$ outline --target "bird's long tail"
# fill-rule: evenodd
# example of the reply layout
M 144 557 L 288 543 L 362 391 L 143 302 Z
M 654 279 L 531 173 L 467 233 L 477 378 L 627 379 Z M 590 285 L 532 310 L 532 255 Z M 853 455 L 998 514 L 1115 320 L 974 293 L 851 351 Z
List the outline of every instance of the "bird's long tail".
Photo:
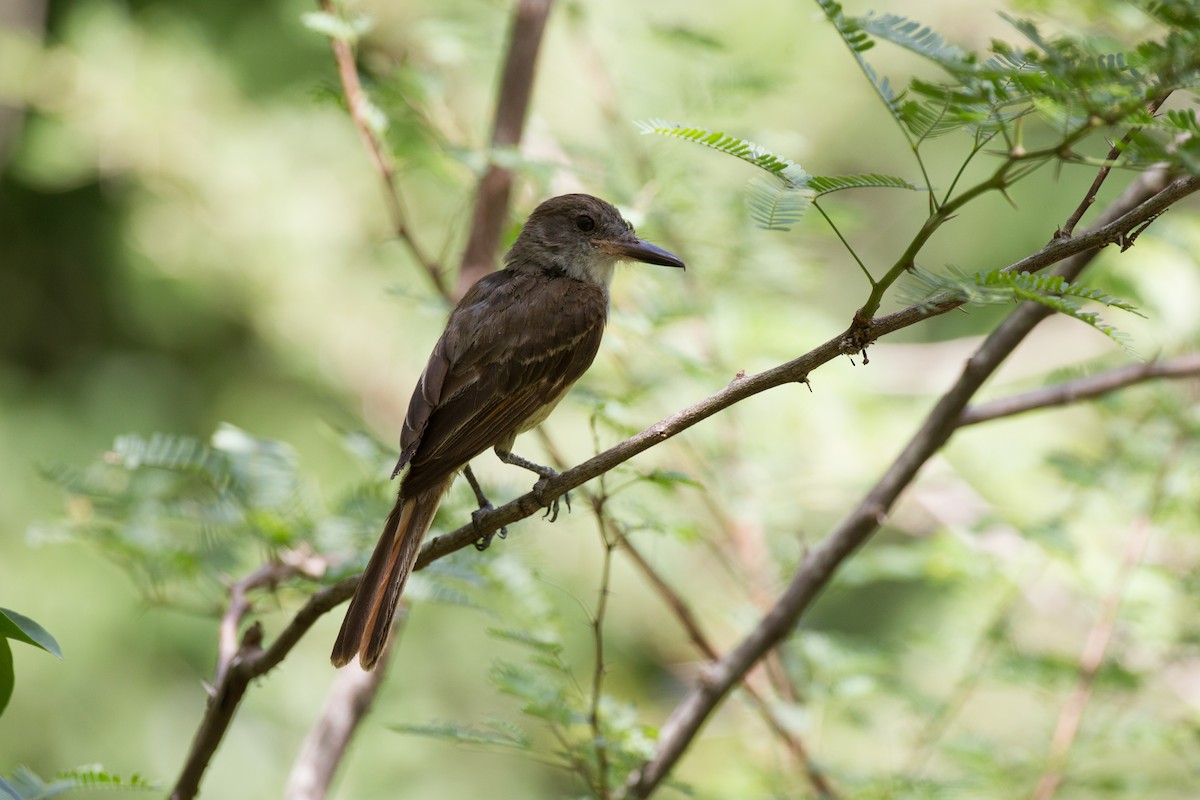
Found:
M 387 519 L 380 539 L 351 601 L 331 655 L 332 664 L 341 668 L 357 654 L 364 669 L 371 670 L 384 649 L 395 611 L 405 584 L 415 565 L 423 537 L 429 528 L 443 495 L 448 487 L 448 483 L 432 487 L 412 497 L 400 497 Z

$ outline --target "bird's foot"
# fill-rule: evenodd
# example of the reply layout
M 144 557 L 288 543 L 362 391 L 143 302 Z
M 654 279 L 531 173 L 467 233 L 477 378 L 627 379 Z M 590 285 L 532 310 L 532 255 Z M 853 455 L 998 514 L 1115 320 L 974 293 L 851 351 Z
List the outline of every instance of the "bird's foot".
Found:
M 472 513 L 472 521 L 477 537 L 474 543 L 474 547 L 481 552 L 489 547 L 493 538 L 498 534 L 500 539 L 506 539 L 508 529 L 504 526 L 485 532 L 479 517 L 495 509 L 490 503 L 486 503 Z
M 557 477 L 557 473 L 550 470 L 551 474 L 545 475 L 534 485 L 533 490 L 536 501 L 547 510 L 542 518 L 548 518 L 552 523 L 557 520 L 560 507 L 560 497 L 565 504 L 569 514 L 571 510 L 570 493 L 566 491 L 560 496 L 547 501 L 544 495 L 545 484 L 553 477 Z
M 495 452 L 502 462 L 520 467 L 538 474 L 540 478 L 534 486 L 533 491 L 536 501 L 547 510 L 544 518 L 548 517 L 552 523 L 557 520 L 559 509 L 559 497 L 547 501 L 544 496 L 544 491 L 546 482 L 558 476 L 558 472 L 552 468 L 537 464 L 501 448 L 496 446 Z M 568 514 L 571 510 L 569 492 L 564 492 L 561 496 L 566 505 Z

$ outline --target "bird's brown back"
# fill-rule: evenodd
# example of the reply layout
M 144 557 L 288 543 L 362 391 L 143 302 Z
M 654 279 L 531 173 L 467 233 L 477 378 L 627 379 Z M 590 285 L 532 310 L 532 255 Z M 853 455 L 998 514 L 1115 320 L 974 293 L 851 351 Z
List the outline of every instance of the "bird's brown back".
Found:
M 589 367 L 598 350 L 606 322 L 609 299 L 604 285 L 572 279 L 556 271 L 526 272 L 507 269 L 491 274 L 474 285 L 457 305 L 412 395 L 401 439 L 401 457 L 395 471 L 411 466 L 401 485 L 401 496 L 410 496 L 434 486 L 482 452 L 498 445 L 508 449 L 517 434 L 539 422 Z

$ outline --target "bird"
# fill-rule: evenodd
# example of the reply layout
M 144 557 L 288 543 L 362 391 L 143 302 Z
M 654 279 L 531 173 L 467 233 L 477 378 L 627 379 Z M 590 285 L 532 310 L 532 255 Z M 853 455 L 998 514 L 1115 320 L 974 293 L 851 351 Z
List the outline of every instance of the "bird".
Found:
M 541 476 L 535 489 L 556 472 L 511 453 L 517 435 L 542 423 L 591 364 L 598 351 L 607 320 L 610 298 L 609 290 L 616 262 L 629 260 L 683 269 L 684 263 L 677 255 L 637 237 L 633 227 L 612 204 L 588 194 L 568 194 L 545 200 L 531 213 L 504 259 L 504 268 L 486 275 L 467 290 L 452 311 L 413 392 L 402 427 L 399 458 L 392 478 L 407 467 L 379 540 L 354 593 L 331 654 L 331 663 L 340 668 L 357 656 L 363 669 L 372 670 L 384 648 L 398 602 L 439 504 L 458 473 L 465 471 L 482 509 L 490 507 L 469 470 L 469 461 L 491 448 L 503 462 L 527 468 Z M 490 542 L 490 534 L 476 544 L 482 548 Z

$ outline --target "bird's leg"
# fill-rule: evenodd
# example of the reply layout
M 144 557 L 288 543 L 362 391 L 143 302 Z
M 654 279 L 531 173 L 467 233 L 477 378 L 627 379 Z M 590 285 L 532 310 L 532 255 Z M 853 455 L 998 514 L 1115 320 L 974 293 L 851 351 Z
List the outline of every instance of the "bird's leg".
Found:
M 537 464 L 501 448 L 494 448 L 497 457 L 504 463 L 520 467 L 535 473 L 542 477 L 532 488 L 539 503 L 547 509 L 545 516 L 549 517 L 551 522 L 556 521 L 559 510 L 559 501 L 557 497 L 549 502 L 544 501 L 542 491 L 546 481 L 557 476 L 558 472 L 551 468 Z M 564 492 L 562 497 L 569 513 L 571 509 L 569 492 Z
M 482 551 L 488 548 L 494 535 L 499 534 L 500 539 L 505 539 L 507 535 L 507 530 L 505 526 L 501 526 L 498 531 L 492 530 L 485 533 L 480 522 L 479 517 L 489 511 L 494 510 L 494 506 L 488 500 L 468 464 L 463 468 L 463 473 L 474 493 L 480 508 L 472 513 L 472 521 L 478 537 L 473 544 L 477 550 Z

